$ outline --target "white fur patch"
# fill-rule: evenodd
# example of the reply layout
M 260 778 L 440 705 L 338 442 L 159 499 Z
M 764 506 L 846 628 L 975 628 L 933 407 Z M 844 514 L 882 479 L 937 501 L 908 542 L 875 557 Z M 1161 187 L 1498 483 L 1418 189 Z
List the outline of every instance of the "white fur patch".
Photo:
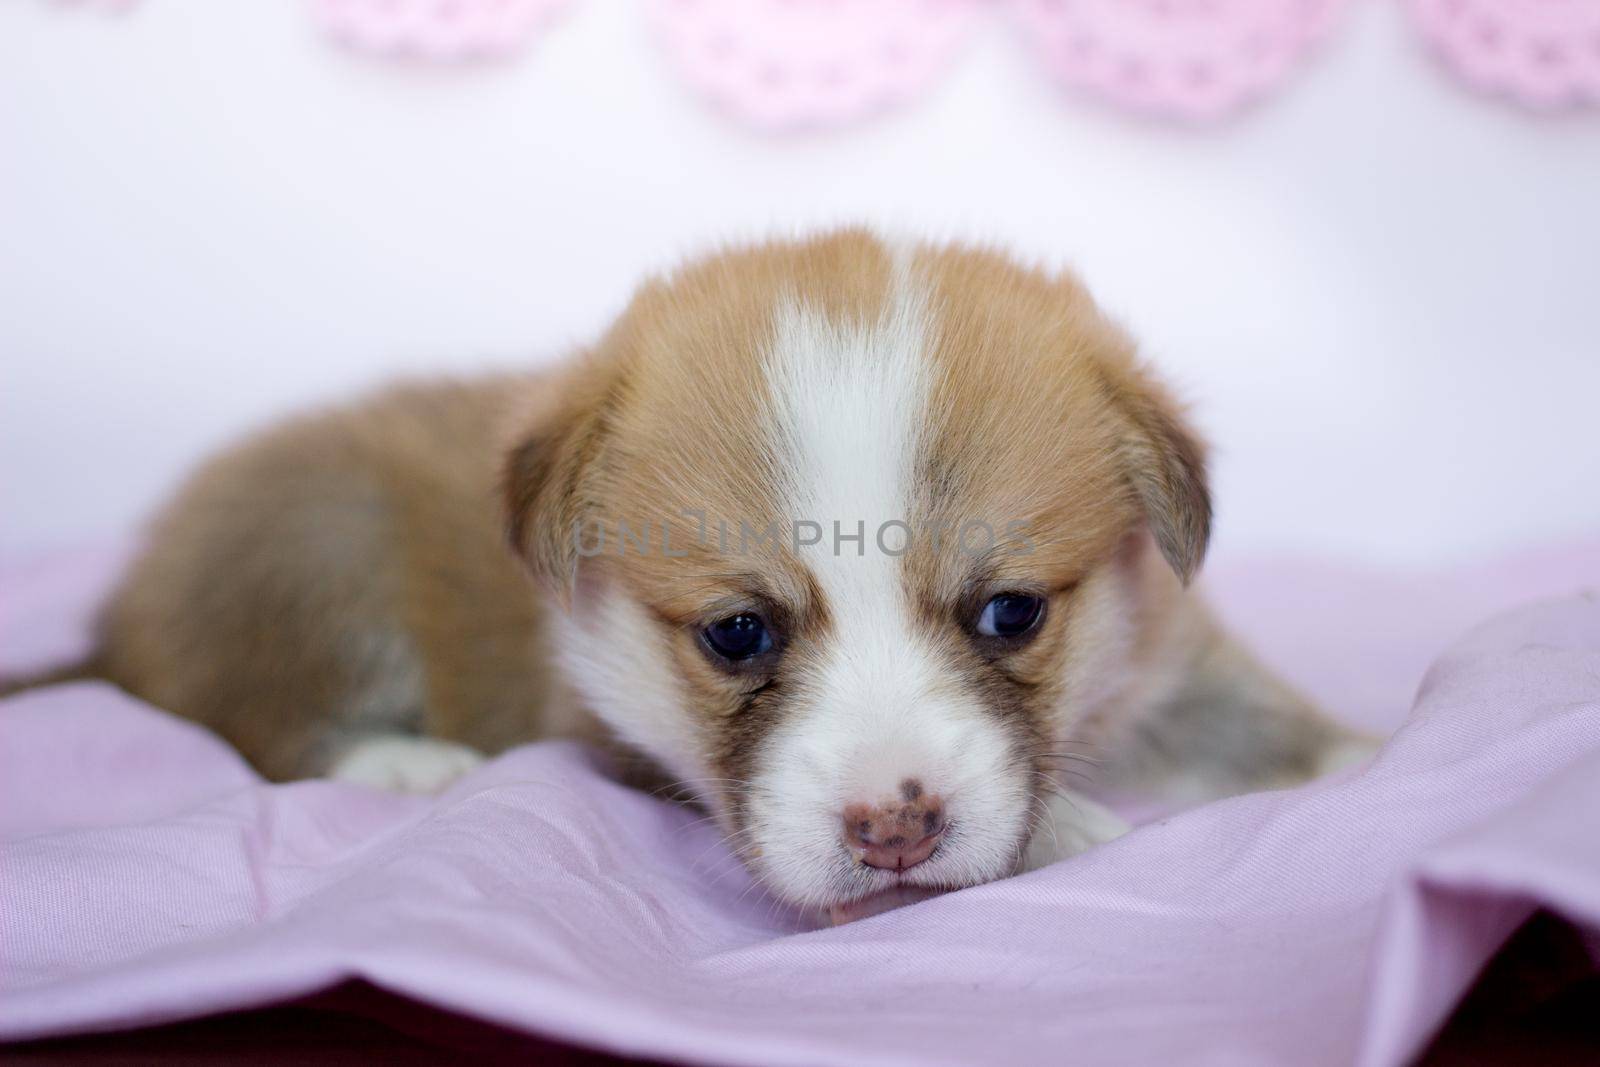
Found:
M 1352 769 L 1371 759 L 1381 747 L 1381 742 L 1374 739 L 1353 739 L 1335 744 L 1322 754 L 1318 761 L 1315 777 L 1338 774 Z
M 412 793 L 431 793 L 439 791 L 483 762 L 482 754 L 464 745 L 436 739 L 395 734 L 377 736 L 357 742 L 334 765 L 328 774 L 331 778 L 373 787 Z
M 1023 866 L 1025 870 L 1035 870 L 1082 853 L 1090 848 L 1113 840 L 1127 833 L 1130 828 L 1124 819 L 1094 801 L 1077 794 L 1067 796 L 1053 793 L 1048 803 L 1045 817 L 1036 831 L 1028 847 Z
M 856 865 L 841 838 L 841 812 L 848 804 L 893 799 L 904 779 L 913 778 L 944 801 L 949 829 L 935 856 L 899 876 L 908 884 L 963 885 L 1009 873 L 1028 813 L 1028 779 L 1004 730 L 918 633 L 899 557 L 905 530 L 893 526 L 880 546 L 877 532 L 891 521 L 912 522 L 913 490 L 931 386 L 927 308 L 901 266 L 891 307 L 879 322 L 864 330 L 848 328 L 796 303 L 780 308 L 767 365 L 774 432 L 791 520 L 820 524 L 823 539 L 799 553 L 823 592 L 833 624 L 824 661 L 810 678 L 799 679 L 785 719 L 765 742 L 750 795 L 750 829 L 764 875 L 790 900 L 825 906 L 895 884 L 896 875 Z
M 626 594 L 614 593 L 584 601 L 571 613 L 558 614 L 553 622 L 565 675 L 585 703 L 624 741 L 647 754 L 675 777 L 684 789 L 703 800 L 714 810 L 720 810 L 719 791 L 709 777 L 686 707 L 687 701 L 675 662 L 661 642 L 659 629 L 642 607 Z

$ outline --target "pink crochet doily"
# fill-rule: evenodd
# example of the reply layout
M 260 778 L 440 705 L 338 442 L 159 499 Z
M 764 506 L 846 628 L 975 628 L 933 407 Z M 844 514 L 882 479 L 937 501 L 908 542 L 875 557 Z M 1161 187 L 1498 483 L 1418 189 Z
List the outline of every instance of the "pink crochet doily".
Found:
M 838 122 L 861 116 L 924 91 L 947 69 L 983 14 L 1006 15 L 1020 28 L 1040 61 L 1064 84 L 1139 112 L 1195 120 L 1222 117 L 1274 89 L 1291 76 L 1352 0 L 648 0 L 648 14 L 663 48 L 688 83 L 730 112 L 758 125 L 778 128 Z M 1539 108 L 1600 104 L 1600 0 L 1402 0 L 1418 30 L 1454 72 L 1471 84 Z M 386 55 L 445 61 L 507 55 L 525 44 L 568 0 L 310 0 L 314 16 L 327 31 L 354 48 Z M 126 8 L 136 0 L 55 0 L 58 7 Z
M 1461 77 L 1480 88 L 1514 97 L 1527 105 L 1544 108 L 1583 103 L 1600 103 L 1600 0 L 1406 0 L 1414 21 L 1442 57 Z
M 917 93 L 941 74 L 965 39 L 979 5 L 970 0 L 651 0 L 652 18 L 663 46 L 688 82 L 726 109 L 762 125 L 789 126 L 838 121 L 856 117 Z
M 313 0 L 313 15 L 334 37 L 354 48 L 383 54 L 440 60 L 504 56 L 516 50 L 569 0 Z
M 1291 74 L 1312 44 L 1323 34 L 1348 0 L 1019 0 L 1018 16 L 1043 61 L 1060 81 L 1132 109 L 1194 119 L 1213 119 L 1270 90 Z

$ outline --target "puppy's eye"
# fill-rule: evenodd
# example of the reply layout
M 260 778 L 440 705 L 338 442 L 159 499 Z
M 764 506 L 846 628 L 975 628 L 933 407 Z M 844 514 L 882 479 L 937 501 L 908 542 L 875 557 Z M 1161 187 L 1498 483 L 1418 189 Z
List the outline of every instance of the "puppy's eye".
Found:
M 759 615 L 749 612 L 742 612 L 719 620 L 703 630 L 703 638 L 707 646 L 715 653 L 724 659 L 736 662 L 750 659 L 771 649 L 773 644 L 772 636 L 766 624 Z
M 1044 598 L 1020 593 L 1002 593 L 989 600 L 980 613 L 976 628 L 978 634 L 985 637 L 1015 638 L 1026 634 L 1037 625 L 1043 614 Z

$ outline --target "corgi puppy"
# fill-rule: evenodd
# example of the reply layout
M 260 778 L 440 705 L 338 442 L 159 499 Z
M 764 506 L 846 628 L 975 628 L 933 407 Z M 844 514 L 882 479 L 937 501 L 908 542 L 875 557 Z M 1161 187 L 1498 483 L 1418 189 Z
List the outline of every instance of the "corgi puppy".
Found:
M 1371 743 L 1325 718 L 1225 634 L 1189 586 L 1206 552 L 1211 516 L 1203 448 L 1178 407 L 1075 278 L 1025 268 L 988 249 L 897 243 L 849 230 L 721 252 L 644 285 L 609 332 L 561 372 L 404 387 L 278 427 L 207 463 L 163 513 L 100 617 L 98 650 L 86 671 L 218 731 L 271 779 L 326 775 L 403 789 L 436 790 L 489 753 L 543 738 L 585 738 L 633 757 L 640 775 L 706 807 L 755 876 L 779 899 L 843 919 L 1038 866 L 1118 835 L 1123 825 L 1091 798 L 1131 792 L 1182 803 L 1299 782 L 1366 754 Z

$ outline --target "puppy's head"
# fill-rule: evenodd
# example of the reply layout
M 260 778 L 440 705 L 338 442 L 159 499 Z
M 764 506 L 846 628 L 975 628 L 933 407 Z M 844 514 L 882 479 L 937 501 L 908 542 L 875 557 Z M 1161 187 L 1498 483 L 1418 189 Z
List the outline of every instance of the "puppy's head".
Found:
M 614 328 L 563 385 L 559 403 L 510 454 L 505 479 L 512 543 L 569 609 L 560 626 L 566 674 L 595 711 L 708 805 L 754 871 L 779 895 L 799 905 L 838 906 L 892 887 L 958 888 L 1013 871 L 1071 726 L 1094 699 L 1095 677 L 1126 626 L 1108 576 L 1134 540 L 1151 540 L 1184 580 L 1202 559 L 1210 517 L 1199 447 L 1076 282 L 1025 269 L 989 252 L 954 247 L 892 246 L 861 232 L 724 253 L 645 286 Z

